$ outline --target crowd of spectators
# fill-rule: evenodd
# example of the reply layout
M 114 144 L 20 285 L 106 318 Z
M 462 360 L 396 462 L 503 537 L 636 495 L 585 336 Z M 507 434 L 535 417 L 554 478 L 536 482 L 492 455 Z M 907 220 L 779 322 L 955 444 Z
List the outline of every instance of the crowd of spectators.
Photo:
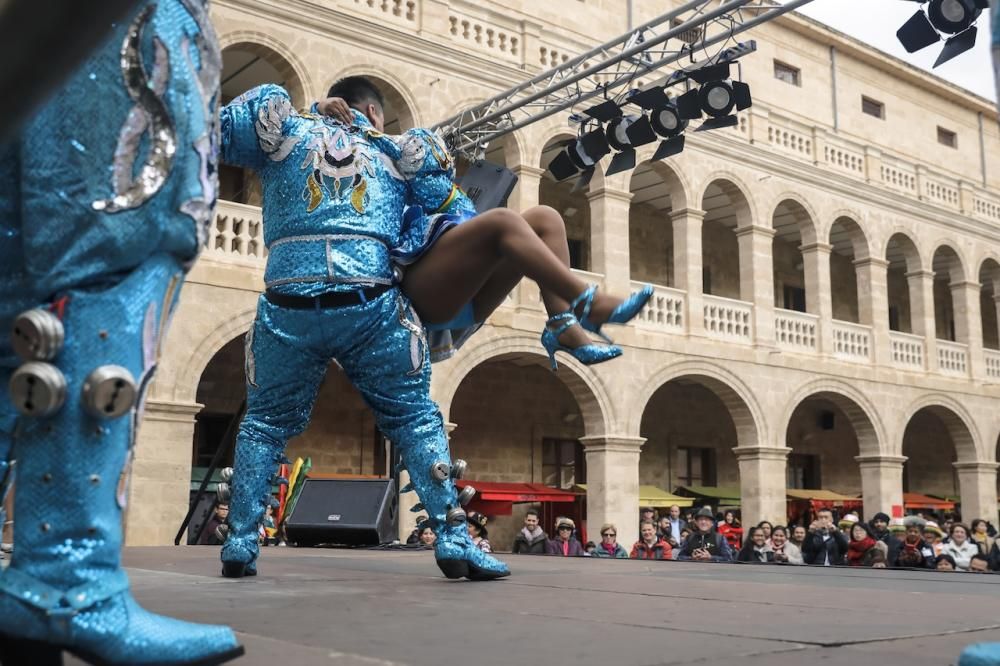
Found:
M 886 513 L 876 513 L 866 523 L 856 513 L 847 513 L 838 520 L 831 509 L 818 509 L 809 525 L 772 525 L 768 520 L 747 528 L 741 524 L 737 512 L 730 510 L 718 515 L 706 506 L 684 516 L 677 505 L 657 517 L 655 510 L 646 508 L 640 512 L 639 539 L 630 549 L 617 542 L 618 530 L 614 524 L 604 524 L 599 529 L 600 542 L 579 543 L 575 522 L 565 516 L 555 519 L 555 538 L 550 538 L 540 525 L 538 511 L 529 510 L 511 549 L 515 553 L 626 559 L 704 561 L 877 568 L 897 568 L 986 573 L 1000 572 L 1000 542 L 995 528 L 985 520 L 976 519 L 968 527 L 956 515 L 936 516 L 914 515 L 892 520 Z

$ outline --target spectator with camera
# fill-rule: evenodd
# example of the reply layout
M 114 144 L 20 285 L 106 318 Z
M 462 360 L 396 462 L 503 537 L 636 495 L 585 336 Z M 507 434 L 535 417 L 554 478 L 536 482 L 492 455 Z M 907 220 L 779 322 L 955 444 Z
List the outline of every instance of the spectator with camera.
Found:
M 773 528 L 771 536 L 771 550 L 773 554 L 773 562 L 800 565 L 804 563 L 801 551 L 798 546 L 789 540 L 788 528 L 779 525 Z
M 848 540 L 837 528 L 834 522 L 832 511 L 828 509 L 820 509 L 817 513 L 816 520 L 810 524 L 807 535 L 803 544 L 803 557 L 806 564 L 824 566 L 841 565 L 845 563 L 845 558 L 848 548 Z
M 927 526 L 926 521 L 918 516 L 907 516 L 903 521 L 906 531 L 897 559 L 891 566 L 906 568 L 933 568 L 936 559 L 933 547 L 924 540 L 923 533 Z
M 733 553 L 724 537 L 715 530 L 715 522 L 712 510 L 708 507 L 703 507 L 695 513 L 693 520 L 696 528 L 689 537 L 676 558 L 682 560 L 729 562 L 733 560 Z

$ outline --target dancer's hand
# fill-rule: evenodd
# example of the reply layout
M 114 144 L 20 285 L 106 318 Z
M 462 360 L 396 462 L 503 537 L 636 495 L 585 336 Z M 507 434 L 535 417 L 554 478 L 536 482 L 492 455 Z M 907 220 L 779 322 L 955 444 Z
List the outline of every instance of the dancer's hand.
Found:
M 317 108 L 320 114 L 333 118 L 347 125 L 351 125 L 355 122 L 350 107 L 345 100 L 339 97 L 331 97 L 317 103 Z

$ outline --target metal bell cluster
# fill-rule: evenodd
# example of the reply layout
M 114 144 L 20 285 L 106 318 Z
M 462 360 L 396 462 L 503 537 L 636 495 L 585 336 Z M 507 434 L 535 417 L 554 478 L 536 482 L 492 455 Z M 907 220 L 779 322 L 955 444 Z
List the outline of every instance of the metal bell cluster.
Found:
M 22 313 L 16 318 L 11 332 L 12 346 L 15 352 L 25 363 L 14 372 L 9 383 L 9 392 L 15 407 L 20 414 L 31 417 L 46 417 L 56 413 L 65 404 L 68 383 L 63 373 L 52 362 L 65 346 L 65 331 L 61 320 L 48 309 L 36 308 Z M 93 370 L 83 382 L 81 398 L 84 409 L 92 416 L 105 419 L 119 418 L 129 412 L 138 400 L 138 385 L 129 370 L 118 365 L 104 365 Z

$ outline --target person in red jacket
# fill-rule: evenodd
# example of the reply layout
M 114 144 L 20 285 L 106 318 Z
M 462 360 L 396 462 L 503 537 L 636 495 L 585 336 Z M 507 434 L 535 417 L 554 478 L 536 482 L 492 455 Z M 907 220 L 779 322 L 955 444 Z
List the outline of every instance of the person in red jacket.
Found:
M 741 550 L 744 531 L 739 521 L 736 517 L 734 511 L 728 510 L 725 512 L 723 522 L 718 525 L 717 529 L 718 533 L 724 537 L 729 545 L 735 552 Z
M 644 559 L 667 560 L 672 559 L 672 549 L 669 543 L 664 540 L 657 535 L 656 528 L 653 522 L 649 521 L 644 521 L 640 527 L 640 539 L 633 547 L 630 554 L 630 559 Z

